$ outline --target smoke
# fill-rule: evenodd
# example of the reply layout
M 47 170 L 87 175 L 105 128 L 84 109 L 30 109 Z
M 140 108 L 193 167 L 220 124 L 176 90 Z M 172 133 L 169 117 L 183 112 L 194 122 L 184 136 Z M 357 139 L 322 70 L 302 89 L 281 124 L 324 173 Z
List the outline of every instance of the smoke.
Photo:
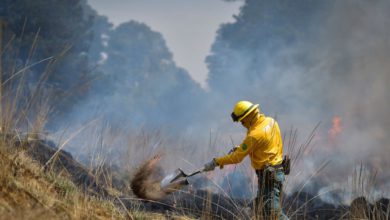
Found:
M 72 127 L 74 123 L 83 125 L 99 116 L 117 133 L 116 129 L 121 128 L 120 136 L 113 141 L 116 157 L 137 157 L 135 153 L 124 156 L 124 151 L 135 152 L 142 146 L 143 150 L 154 151 L 164 149 L 172 159 L 169 168 L 184 167 L 191 170 L 201 166 L 205 162 L 228 151 L 232 145 L 239 145 L 246 131 L 238 125 L 233 125 L 229 116 L 232 107 L 237 100 L 249 100 L 260 104 L 261 111 L 267 115 L 276 117 L 283 132 L 288 134 L 292 126 L 300 131 L 297 143 L 301 143 L 318 122 L 322 122 L 313 141 L 315 146 L 312 150 L 305 151 L 303 158 L 294 166 L 287 185 L 287 191 L 298 189 L 303 185 L 314 193 L 329 191 L 329 186 L 344 187 L 350 178 L 356 164 L 365 163 L 372 172 L 378 171 L 378 178 L 373 187 L 378 191 L 386 191 L 389 187 L 390 172 L 385 169 L 390 165 L 387 159 L 390 155 L 388 151 L 390 120 L 387 116 L 389 104 L 390 63 L 389 3 L 385 1 L 321 1 L 301 0 L 292 2 L 283 0 L 271 1 L 246 0 L 238 15 L 234 16 L 235 22 L 221 25 L 206 62 L 209 70 L 209 91 L 203 91 L 197 83 L 193 82 L 186 71 L 176 65 L 162 35 L 150 29 L 146 24 L 130 21 L 115 27 L 104 17 L 98 15 L 91 9 L 87 8 L 94 17 L 93 29 L 95 37 L 87 57 L 98 66 L 91 73 L 93 80 L 83 102 L 73 107 L 70 116 L 56 122 Z M 169 136 L 169 143 L 138 143 L 134 137 L 126 147 L 126 135 L 142 128 L 151 133 L 155 129 L 161 129 L 164 136 Z M 317 174 L 314 173 L 328 160 L 328 165 Z M 235 175 L 231 175 L 233 179 L 243 179 Z M 287 152 L 288 140 L 284 140 Z M 132 161 L 139 161 L 145 158 L 136 158 Z
M 372 172 L 378 171 L 378 179 L 372 188 L 385 192 L 389 187 L 390 172 L 384 169 L 389 166 L 388 133 L 390 122 L 387 116 L 390 92 L 387 85 L 390 81 L 389 65 L 390 37 L 388 29 L 390 20 L 388 12 L 390 5 L 387 1 L 339 1 L 315 2 L 307 0 L 293 1 L 268 1 L 246 0 L 235 22 L 221 25 L 210 53 L 206 60 L 209 70 L 209 91 L 205 92 L 189 79 L 188 73 L 175 65 L 161 35 L 151 30 L 144 24 L 129 22 L 113 29 L 107 24 L 103 25 L 111 28 L 102 31 L 106 42 L 96 53 L 106 53 L 106 59 L 101 68 L 105 74 L 101 84 L 96 87 L 95 94 L 79 114 L 82 118 L 98 105 L 102 107 L 110 122 L 135 128 L 143 126 L 147 130 L 158 127 L 170 131 L 173 137 L 188 138 L 191 143 L 177 151 L 172 148 L 165 150 L 180 158 L 186 158 L 196 167 L 213 157 L 223 154 L 232 145 L 239 144 L 245 134 L 244 129 L 233 125 L 228 116 L 234 103 L 243 99 L 259 103 L 262 113 L 276 117 L 284 133 L 288 134 L 292 126 L 300 130 L 298 143 L 303 142 L 308 133 L 321 121 L 313 142 L 314 148 L 307 151 L 294 167 L 287 186 L 288 192 L 303 186 L 314 194 L 331 190 L 339 191 L 341 187 L 346 187 L 355 166 L 361 162 L 365 163 Z M 188 165 L 182 160 L 176 160 L 169 167 Z M 215 140 L 206 142 L 209 135 L 216 135 Z M 315 172 L 327 161 L 327 166 L 318 173 Z M 191 149 L 191 158 L 185 150 Z M 285 140 L 286 149 L 289 143 Z M 326 198 L 330 201 L 336 198 Z
M 87 57 L 98 66 L 86 78 L 94 78 L 84 95 L 78 102 L 66 103 L 73 107 L 68 117 L 56 120 L 57 124 L 73 127 L 74 123 L 82 124 L 97 117 L 102 117 L 117 135 L 116 127 L 122 129 L 121 136 L 110 142 L 124 148 L 126 138 L 131 132 L 143 128 L 149 133 L 154 129 L 164 130 L 163 134 L 169 136 L 166 150 L 172 159 L 169 168 L 185 166 L 189 170 L 199 167 L 205 162 L 228 151 L 231 146 L 239 144 L 246 132 L 238 125 L 233 125 L 229 116 L 232 107 L 237 100 L 249 100 L 260 104 L 261 111 L 268 115 L 276 117 L 284 133 L 288 134 L 292 126 L 300 130 L 299 144 L 318 122 L 322 122 L 316 133 L 313 150 L 306 151 L 290 176 L 287 190 L 299 189 L 303 183 L 314 193 L 329 191 L 329 185 L 342 188 L 351 178 L 354 166 L 362 162 L 368 166 L 368 173 L 378 171 L 377 180 L 372 186 L 379 192 L 388 192 L 390 172 L 386 169 L 389 165 L 390 120 L 388 114 L 390 95 L 389 87 L 390 77 L 390 5 L 388 1 L 372 0 L 316 1 L 306 0 L 288 1 L 282 0 L 268 1 L 246 0 L 238 15 L 234 16 L 235 22 L 221 25 L 206 62 L 209 70 L 209 91 L 203 91 L 199 85 L 191 80 L 186 70 L 176 66 L 161 34 L 152 30 L 146 25 L 132 20 L 114 28 L 105 17 L 99 16 L 91 9 L 86 7 L 93 18 L 93 28 L 89 22 L 85 24 L 88 28 L 80 27 L 80 36 L 92 27 L 95 40 L 82 47 L 91 49 Z M 141 145 L 144 151 L 156 151 L 163 145 L 160 140 L 145 144 L 131 139 L 129 143 L 135 145 L 129 150 L 138 151 Z M 63 87 L 69 87 L 70 81 L 79 77 L 68 77 L 66 83 L 59 74 L 54 82 Z M 123 151 L 115 148 L 117 156 L 134 157 L 134 161 L 143 160 L 135 153 L 124 156 Z M 328 165 L 317 174 L 312 174 L 328 160 Z M 68 71 L 77 75 L 78 71 Z M 70 69 L 77 69 L 78 64 Z M 67 22 L 61 18 L 59 22 Z
M 390 5 L 388 1 L 330 1 L 326 2 L 298 1 L 291 3 L 284 1 L 253 1 L 247 0 L 235 23 L 222 25 L 218 36 L 213 46 L 212 53 L 208 58 L 210 72 L 209 85 L 219 101 L 219 105 L 227 109 L 233 105 L 236 100 L 247 99 L 260 103 L 262 111 L 271 116 L 276 115 L 284 133 L 288 133 L 291 126 L 299 129 L 301 140 L 318 122 L 322 122 L 316 133 L 313 149 L 305 154 L 290 176 L 288 190 L 299 189 L 301 185 L 312 186 L 314 193 L 323 192 L 322 186 L 337 185 L 338 191 L 341 186 L 348 188 L 347 182 L 351 177 L 354 166 L 361 162 L 367 165 L 371 172 L 378 172 L 377 182 L 371 186 L 380 192 L 387 192 L 390 172 L 385 169 L 389 166 L 388 158 L 390 153 L 388 149 L 390 120 L 387 116 L 389 106 L 390 90 L 387 84 L 390 82 L 389 49 L 390 36 L 389 27 L 390 17 L 388 13 Z M 326 161 L 330 162 L 319 174 L 312 175 Z M 230 122 L 224 121 L 222 127 L 226 126 Z
M 390 5 L 387 1 L 360 2 L 350 1 L 337 2 L 334 5 L 329 18 L 322 33 L 323 38 L 319 40 L 320 50 L 315 50 L 318 57 L 324 65 L 324 69 L 330 76 L 329 82 L 325 84 L 326 97 L 331 107 L 332 112 L 341 114 L 341 118 L 344 122 L 344 129 L 337 144 L 338 152 L 332 157 L 333 164 L 332 168 L 336 170 L 337 167 L 349 167 L 359 161 L 363 161 L 373 170 L 378 170 L 378 183 L 382 190 L 388 189 L 390 185 L 388 184 L 389 172 L 383 168 L 390 166 L 387 158 L 390 154 L 388 148 L 390 139 L 388 131 L 390 123 L 390 119 L 387 115 L 390 104 L 390 90 L 387 84 L 390 80 L 390 65 L 388 61 L 390 54 L 389 33 L 390 17 L 388 13 Z M 346 168 L 334 173 L 337 179 L 345 178 L 350 170 Z
M 325 121 L 324 128 L 333 128 L 332 135 L 335 131 L 334 122 L 332 126 L 332 118 L 338 117 L 342 127 L 337 128 L 338 137 L 330 142 L 327 136 L 322 135 L 317 146 L 321 148 L 318 153 L 325 151 L 325 155 L 311 155 L 311 160 L 327 159 L 331 161 L 326 174 L 329 183 L 335 183 L 346 182 L 347 177 L 351 175 L 353 168 L 361 161 L 366 164 L 372 172 L 378 171 L 378 182 L 372 187 L 385 192 L 388 187 L 389 172 L 383 168 L 390 166 L 387 159 L 389 155 L 388 144 L 390 140 L 388 133 L 390 119 L 385 115 L 389 106 L 389 88 L 387 84 L 390 78 L 390 66 L 388 62 L 389 52 L 389 32 L 387 28 L 390 18 L 387 12 L 390 6 L 387 1 L 374 1 L 369 3 L 364 1 L 335 1 L 330 10 L 319 31 L 318 39 L 312 40 L 311 44 L 306 44 L 304 50 L 306 57 L 310 57 L 310 65 L 303 65 L 298 62 L 298 66 L 306 75 L 298 85 L 305 89 L 307 93 L 301 93 L 299 97 L 307 97 L 314 102 L 319 102 L 324 108 L 314 108 L 317 115 L 313 118 L 309 117 L 308 121 L 318 120 Z M 281 70 L 289 72 L 289 65 Z M 303 103 L 297 102 L 303 106 L 308 106 Z M 310 88 L 313 84 L 316 88 Z

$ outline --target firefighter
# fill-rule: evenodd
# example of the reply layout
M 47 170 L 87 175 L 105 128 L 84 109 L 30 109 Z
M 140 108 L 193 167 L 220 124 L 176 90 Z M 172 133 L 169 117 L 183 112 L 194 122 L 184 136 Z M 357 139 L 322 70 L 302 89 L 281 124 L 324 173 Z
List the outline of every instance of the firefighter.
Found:
M 280 204 L 280 200 L 282 189 L 282 185 L 285 178 L 285 170 L 288 166 L 283 166 L 287 163 L 283 158 L 283 145 L 279 127 L 277 122 L 272 118 L 260 113 L 259 106 L 248 101 L 239 101 L 235 105 L 231 116 L 234 122 L 240 122 L 247 130 L 247 135 L 241 144 L 233 148 L 227 155 L 213 159 L 204 165 L 203 171 L 212 171 L 218 166 L 222 169 L 224 165 L 240 163 L 248 154 L 251 161 L 251 166 L 255 169 L 258 179 L 258 191 L 257 193 L 255 211 L 265 219 L 289 219 L 283 212 Z

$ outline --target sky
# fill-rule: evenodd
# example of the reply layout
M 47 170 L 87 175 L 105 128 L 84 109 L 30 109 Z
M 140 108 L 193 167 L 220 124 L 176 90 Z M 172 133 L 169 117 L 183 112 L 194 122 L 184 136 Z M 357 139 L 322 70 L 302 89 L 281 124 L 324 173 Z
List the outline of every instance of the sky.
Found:
M 155 31 L 160 32 L 166 41 L 168 47 L 173 54 L 174 60 L 178 66 L 187 70 L 192 78 L 204 88 L 207 88 L 207 81 L 208 71 L 205 63 L 205 59 L 209 52 L 220 24 L 234 21 L 233 15 L 239 13 L 239 9 L 243 1 L 226 2 L 221 0 L 117 0 L 88 0 L 88 3 L 101 15 L 107 16 L 111 22 L 115 25 L 131 20 L 135 20 L 145 23 Z

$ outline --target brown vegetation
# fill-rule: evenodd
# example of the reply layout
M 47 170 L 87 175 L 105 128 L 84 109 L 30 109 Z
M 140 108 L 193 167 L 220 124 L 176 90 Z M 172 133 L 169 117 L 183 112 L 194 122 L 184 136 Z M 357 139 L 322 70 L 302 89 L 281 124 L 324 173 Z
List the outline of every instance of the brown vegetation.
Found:
M 123 213 L 119 211 L 112 201 L 106 200 L 91 196 L 88 196 L 77 187 L 65 176 L 60 173 L 52 173 L 44 172 L 41 165 L 34 161 L 23 151 L 13 150 L 6 146 L 4 142 L 0 142 L 0 165 L 1 169 L 0 174 L 0 219 L 98 219 L 124 219 L 125 217 Z

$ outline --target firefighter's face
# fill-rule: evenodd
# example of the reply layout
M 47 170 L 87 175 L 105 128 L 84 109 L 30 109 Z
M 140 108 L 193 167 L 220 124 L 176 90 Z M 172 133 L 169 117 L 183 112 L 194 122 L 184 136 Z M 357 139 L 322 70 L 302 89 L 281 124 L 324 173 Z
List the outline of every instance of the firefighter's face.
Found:
M 241 122 L 242 126 L 243 126 L 248 129 L 249 129 L 250 125 L 250 121 L 251 121 L 249 116 L 248 118 L 249 115 L 248 116 L 241 120 Z
M 256 111 L 254 112 L 253 112 L 241 120 L 241 122 L 242 126 L 243 126 L 248 129 L 251 127 L 251 124 L 256 117 L 258 116 L 258 112 Z

